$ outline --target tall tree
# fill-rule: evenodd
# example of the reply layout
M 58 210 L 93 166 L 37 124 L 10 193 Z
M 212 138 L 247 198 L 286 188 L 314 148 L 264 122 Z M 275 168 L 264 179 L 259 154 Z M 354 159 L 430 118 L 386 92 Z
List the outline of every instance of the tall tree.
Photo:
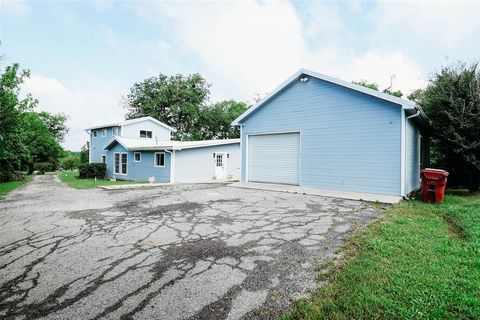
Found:
M 418 90 L 408 97 L 422 106 L 430 120 L 434 129 L 434 135 L 432 141 L 432 146 L 436 154 L 435 164 L 450 171 L 449 179 L 454 184 L 466 186 L 473 191 L 479 190 L 480 186 L 480 70 L 478 62 L 469 65 L 463 61 L 444 67 L 433 77 L 425 90 Z
M 135 83 L 131 89 L 129 94 L 124 97 L 123 102 L 128 111 L 126 119 L 130 119 L 145 116 L 151 116 L 177 129 L 174 138 L 184 140 L 190 140 L 195 139 L 194 132 L 198 131 L 197 129 L 200 113 L 200 109 L 206 105 L 208 101 L 209 91 L 210 86 L 202 76 L 198 74 L 194 74 L 186 76 L 178 74 L 173 76 L 169 76 L 162 74 L 147 79 L 139 83 Z
M 38 113 L 34 111 L 37 101 L 30 94 L 23 99 L 19 98 L 20 86 L 29 75 L 29 70 L 20 70 L 18 63 L 11 66 L 7 66 L 0 76 L 0 181 L 9 181 L 14 175 L 14 171 L 24 169 L 28 165 L 29 171 L 33 170 L 33 162 L 40 161 L 56 162 L 56 158 L 62 155 L 61 141 L 68 130 L 65 124 L 66 116 L 62 114 L 53 115 L 46 112 Z
M 352 81 L 352 83 L 365 87 L 369 88 L 376 91 L 379 91 L 379 85 L 376 83 L 370 82 L 366 80 L 362 79 L 363 80 L 356 81 Z
M 21 125 L 22 131 L 20 135 L 20 138 L 23 143 L 23 145 L 28 146 L 22 154 L 24 163 L 28 164 L 30 169 L 33 169 L 33 163 L 38 162 L 56 162 L 56 159 L 63 155 L 63 151 L 59 141 L 58 132 L 49 128 L 49 123 L 44 119 L 50 119 L 56 117 L 56 115 L 51 115 L 44 112 L 40 113 L 35 112 L 24 112 L 22 115 L 22 121 Z M 65 124 L 59 123 L 60 127 Z
M 88 141 L 81 147 L 80 156 L 80 162 L 81 164 L 88 163 L 89 161 L 89 143 Z
M 249 105 L 243 102 L 239 102 L 232 100 L 226 100 L 214 104 L 211 106 L 201 109 L 200 116 L 200 124 L 195 134 L 196 139 L 202 140 L 205 139 L 217 139 L 238 138 L 240 135 L 238 127 L 232 127 L 231 122 L 248 109 Z
M 24 154 L 27 148 L 20 139 L 22 119 L 22 113 L 26 110 L 32 109 L 36 101 L 29 96 L 23 100 L 19 98 L 20 86 L 29 75 L 29 70 L 20 70 L 18 63 L 11 66 L 7 66 L 0 77 L 0 181 L 6 181 L 10 180 L 13 171 L 21 169 L 22 158 L 20 155 Z
M 66 114 L 61 113 L 57 114 L 53 114 L 46 112 L 39 112 L 38 115 L 43 122 L 46 126 L 48 130 L 55 138 L 58 142 L 63 142 L 65 135 L 69 132 L 69 128 L 65 125 L 68 118 Z
M 360 85 L 371 89 L 376 91 L 380 91 L 379 85 L 376 83 L 371 82 L 361 79 L 363 80 L 357 81 L 352 81 L 352 83 Z M 400 90 L 393 91 L 391 87 L 389 87 L 382 90 L 380 90 L 384 93 L 386 93 L 400 98 L 404 95 L 403 94 Z

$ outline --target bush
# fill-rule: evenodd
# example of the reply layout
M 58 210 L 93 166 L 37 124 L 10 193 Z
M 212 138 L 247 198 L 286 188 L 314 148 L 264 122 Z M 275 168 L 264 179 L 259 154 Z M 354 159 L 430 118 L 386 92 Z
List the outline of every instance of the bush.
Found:
M 95 178 L 100 179 L 104 179 L 106 176 L 106 164 L 102 163 L 88 163 L 86 164 L 80 164 L 79 167 L 79 178 L 82 179 Z
M 78 167 L 80 163 L 80 159 L 78 157 L 72 156 L 70 156 L 63 159 L 62 159 L 61 163 L 61 167 L 66 170 L 72 170 L 78 168 Z
M 471 191 L 478 191 L 480 186 L 480 65 L 480 60 L 472 65 L 463 62 L 459 62 L 442 68 L 432 79 L 426 89 L 417 91 L 411 96 L 417 103 L 423 107 L 433 126 L 432 146 L 432 159 L 433 165 L 450 172 L 448 179 L 449 186 L 466 186 Z
M 43 174 L 43 173 L 48 172 L 55 171 L 57 168 L 57 164 L 52 162 L 37 162 L 39 163 L 34 163 L 34 171 L 37 171 Z
M 9 180 L 14 181 L 20 181 L 24 180 L 25 176 L 23 172 L 19 171 L 14 171 L 11 175 L 11 179 Z

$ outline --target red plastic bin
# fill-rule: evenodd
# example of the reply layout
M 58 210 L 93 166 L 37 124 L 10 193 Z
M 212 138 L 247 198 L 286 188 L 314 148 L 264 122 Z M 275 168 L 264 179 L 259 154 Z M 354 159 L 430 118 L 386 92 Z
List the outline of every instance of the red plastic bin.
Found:
M 422 186 L 421 191 L 421 201 L 426 202 L 436 203 L 438 204 L 443 202 L 444 196 L 447 180 L 449 174 L 447 171 L 436 169 L 427 168 L 421 171 Z

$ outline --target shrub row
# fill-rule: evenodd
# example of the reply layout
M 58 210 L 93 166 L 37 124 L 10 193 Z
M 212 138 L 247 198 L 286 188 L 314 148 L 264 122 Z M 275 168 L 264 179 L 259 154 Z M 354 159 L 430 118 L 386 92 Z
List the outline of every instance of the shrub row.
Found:
M 80 164 L 79 167 L 79 178 L 82 179 L 95 178 L 100 179 L 104 179 L 106 176 L 106 164 L 102 163 L 87 163 L 85 164 Z
M 42 173 L 54 171 L 58 169 L 58 164 L 59 163 L 51 161 L 53 162 L 40 162 L 34 163 L 33 170 Z

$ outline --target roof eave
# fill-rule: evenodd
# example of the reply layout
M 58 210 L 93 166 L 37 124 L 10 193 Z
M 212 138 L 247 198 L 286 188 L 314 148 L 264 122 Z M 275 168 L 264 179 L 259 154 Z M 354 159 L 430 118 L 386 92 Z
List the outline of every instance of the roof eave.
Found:
M 300 69 L 285 81 L 277 87 L 266 97 L 250 108 L 238 117 L 232 122 L 232 126 L 239 126 L 242 121 L 277 94 L 303 74 L 325 81 L 342 86 L 346 88 L 360 92 L 398 105 L 405 109 L 414 109 L 415 104 L 407 100 L 403 99 L 378 91 L 336 78 L 304 69 Z

